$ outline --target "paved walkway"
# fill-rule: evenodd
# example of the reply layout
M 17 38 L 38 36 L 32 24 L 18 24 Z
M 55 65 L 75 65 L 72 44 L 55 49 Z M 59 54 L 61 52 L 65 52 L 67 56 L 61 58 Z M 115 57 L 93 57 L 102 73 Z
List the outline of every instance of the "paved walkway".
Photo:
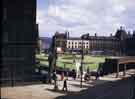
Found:
M 88 82 L 83 82 L 83 88 L 80 88 L 80 81 L 79 79 L 75 80 L 74 80 L 71 78 L 70 77 L 67 83 L 68 83 L 68 92 L 65 92 L 61 91 L 63 85 L 63 81 L 58 81 L 59 91 L 55 92 L 54 90 L 53 92 L 54 85 L 44 84 L 33 85 L 23 86 L 9 87 L 5 87 L 1 88 L 1 98 L 4 99 L 56 99 L 54 98 L 59 99 L 71 99 L 69 98 L 62 98 L 69 94 L 71 95 L 72 94 L 77 94 L 82 91 L 85 90 L 89 89 L 87 88 L 92 88 L 96 86 L 101 85 L 103 87 L 102 85 L 107 85 L 104 83 L 111 82 L 115 83 L 115 82 L 120 80 L 123 79 L 123 78 L 121 75 L 119 78 L 115 78 L 115 75 L 117 74 L 110 74 L 112 75 L 103 76 L 105 77 L 100 77 L 100 79 L 98 80 L 94 80 L 94 77 L 92 77 L 92 80 Z M 126 78 L 130 76 L 130 74 L 135 74 L 135 70 L 129 70 L 128 72 L 127 70 L 127 74 L 126 77 L 123 77 Z M 95 99 L 102 99 L 102 97 L 98 98 L 92 98 Z M 103 96 L 104 96 L 104 93 L 99 94 Z M 121 72 L 120 75 L 122 74 Z M 94 88 L 93 90 L 95 90 Z M 93 93 L 92 91 L 91 93 Z M 94 94 L 96 94 L 95 92 Z M 109 97 L 108 99 L 110 99 Z

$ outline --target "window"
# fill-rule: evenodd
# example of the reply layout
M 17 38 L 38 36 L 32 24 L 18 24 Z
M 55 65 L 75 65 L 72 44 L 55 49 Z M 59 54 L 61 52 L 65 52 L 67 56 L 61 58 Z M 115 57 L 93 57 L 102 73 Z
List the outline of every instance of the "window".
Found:
M 81 46 L 78 47 L 81 48 Z

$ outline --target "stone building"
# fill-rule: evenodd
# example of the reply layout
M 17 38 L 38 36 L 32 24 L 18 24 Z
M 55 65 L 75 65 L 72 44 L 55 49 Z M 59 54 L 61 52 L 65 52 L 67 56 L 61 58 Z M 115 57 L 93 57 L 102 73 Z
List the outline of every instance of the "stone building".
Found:
M 119 51 L 120 44 L 118 39 L 113 36 L 112 35 L 108 37 L 104 36 L 97 36 L 95 33 L 95 36 L 89 36 L 89 34 L 86 34 L 82 36 L 82 39 L 89 40 L 89 51 L 103 51 L 112 53 L 112 54 Z
M 1 61 L 2 59 L 1 70 L 1 81 L 5 83 L 11 83 L 12 85 L 16 83 L 14 82 L 31 81 L 32 79 L 32 75 L 34 71 L 35 61 L 35 52 L 37 45 L 37 36 L 38 38 L 36 19 L 36 0 L 2 0 L 3 5 L 3 9 L 2 28 L 2 56 Z
M 135 31 L 133 31 L 133 35 L 132 35 L 128 38 L 126 39 L 125 44 L 126 45 L 125 50 L 126 55 L 131 56 L 135 56 Z
M 57 47 L 58 47 L 62 49 L 62 51 L 66 51 L 66 47 L 67 35 L 69 33 L 65 32 L 67 33 L 62 33 L 56 32 L 54 38 L 55 36 L 56 46 Z
M 82 49 L 82 45 L 84 49 L 85 50 L 89 50 L 90 46 L 89 45 L 89 40 L 83 40 L 80 38 L 75 38 L 71 37 L 67 39 L 66 45 L 67 51 L 71 51 L 80 52 Z M 82 44 L 83 42 L 83 46 Z
M 80 52 L 82 50 L 82 46 L 83 46 L 83 50 L 87 53 L 94 51 L 101 51 L 106 52 L 103 54 L 116 55 L 125 55 L 126 53 L 126 40 L 131 37 L 131 34 L 126 32 L 126 31 L 123 27 L 119 27 L 121 28 L 117 30 L 115 34 L 116 35 L 105 36 L 97 36 L 96 32 L 95 35 L 96 36 L 90 36 L 89 33 L 85 34 L 80 37 L 76 38 L 78 37 L 69 37 L 69 32 L 63 33 L 58 33 L 57 31 L 56 35 L 57 33 L 57 39 L 58 45 L 56 45 L 60 47 L 66 51 L 73 52 L 71 51 Z

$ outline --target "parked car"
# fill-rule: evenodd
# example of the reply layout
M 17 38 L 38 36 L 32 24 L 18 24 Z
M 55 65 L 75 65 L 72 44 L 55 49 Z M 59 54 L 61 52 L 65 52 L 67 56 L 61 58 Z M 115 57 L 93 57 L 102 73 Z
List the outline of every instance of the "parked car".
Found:
M 38 68 L 35 69 L 35 80 L 42 81 L 44 83 L 48 83 L 49 79 L 48 73 L 47 70 L 46 70 L 43 68 L 38 67 Z

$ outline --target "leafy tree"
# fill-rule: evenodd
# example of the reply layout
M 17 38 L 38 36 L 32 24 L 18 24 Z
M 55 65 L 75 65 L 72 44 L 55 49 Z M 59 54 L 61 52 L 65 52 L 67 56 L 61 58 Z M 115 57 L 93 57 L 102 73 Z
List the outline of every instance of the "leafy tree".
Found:
M 56 48 L 56 39 L 55 34 L 52 39 L 52 43 L 49 49 L 49 57 L 48 55 L 49 68 L 48 72 L 49 78 L 49 83 L 51 83 L 51 76 L 54 69 L 55 71 L 56 67 L 56 61 L 57 57 Z

